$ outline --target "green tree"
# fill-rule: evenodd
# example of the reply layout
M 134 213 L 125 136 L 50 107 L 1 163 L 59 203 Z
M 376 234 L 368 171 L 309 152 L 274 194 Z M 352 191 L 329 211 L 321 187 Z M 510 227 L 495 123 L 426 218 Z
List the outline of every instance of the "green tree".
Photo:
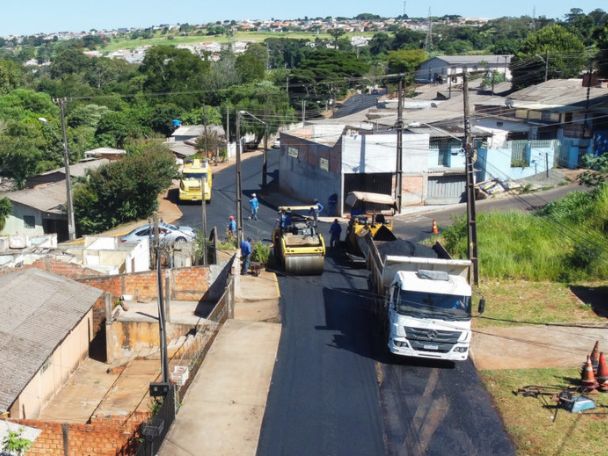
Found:
M 148 50 L 139 71 L 144 77 L 143 87 L 144 91 L 152 93 L 163 93 L 167 94 L 166 100 L 170 101 L 183 108 L 188 109 L 194 108 L 200 102 L 201 96 L 197 96 L 195 92 L 201 92 L 205 85 L 210 66 L 209 62 L 204 61 L 185 49 L 180 49 L 170 46 L 154 46 Z M 176 92 L 194 92 L 185 94 L 175 93 Z
M 23 72 L 20 66 L 15 62 L 8 60 L 0 60 L 0 95 L 7 93 L 23 84 Z
M 235 68 L 240 78 L 243 83 L 249 83 L 258 80 L 264 80 L 267 63 L 267 51 L 265 46 L 260 44 L 250 44 L 245 52 L 236 58 Z
M 111 111 L 103 115 L 99 121 L 95 134 L 96 139 L 99 144 L 105 146 L 122 148 L 128 139 L 133 138 L 137 138 L 143 136 L 144 130 L 142 126 L 132 114 L 131 112 L 115 112 Z
M 337 47 L 338 45 L 338 39 L 347 32 L 340 28 L 334 28 L 329 30 L 328 29 L 328 33 L 334 40 L 334 46 Z
M 428 59 L 428 55 L 423 49 L 402 49 L 404 50 L 390 51 L 387 56 L 388 72 L 392 74 L 397 73 L 405 73 L 408 80 L 413 82 L 414 73 L 421 63 Z
M 606 78 L 608 77 L 608 26 L 607 24 L 599 34 L 598 39 L 598 45 L 599 51 L 596 59 L 598 63 L 598 68 L 600 76 Z
M 585 49 L 581 39 L 560 25 L 550 25 L 528 35 L 527 39 L 523 42 L 510 65 L 513 78 L 513 86 L 518 89 L 544 81 L 545 69 L 545 58 L 549 58 L 548 73 L 548 79 L 563 78 L 570 78 L 578 76 L 586 63 Z
M 0 199 L 0 230 L 1 232 L 4 228 L 8 217 L 11 213 L 12 211 L 12 206 L 11 202 L 8 198 L 4 197 Z
M 52 59 L 50 67 L 50 73 L 51 77 L 57 79 L 67 75 L 81 73 L 90 65 L 90 59 L 83 54 L 81 48 L 69 47 L 62 50 Z
M 104 166 L 89 174 L 86 182 L 76 184 L 74 191 L 74 208 L 78 231 L 81 235 L 103 231 L 125 222 L 149 217 L 158 207 L 158 194 L 168 188 L 177 171 L 174 157 L 164 145 L 152 143 L 139 153 L 129 155 L 122 160 Z
M 372 55 L 377 55 L 382 54 L 386 52 L 391 49 L 392 44 L 392 40 L 388 33 L 383 32 L 379 32 L 374 34 L 372 38 L 368 44 L 370 51 Z

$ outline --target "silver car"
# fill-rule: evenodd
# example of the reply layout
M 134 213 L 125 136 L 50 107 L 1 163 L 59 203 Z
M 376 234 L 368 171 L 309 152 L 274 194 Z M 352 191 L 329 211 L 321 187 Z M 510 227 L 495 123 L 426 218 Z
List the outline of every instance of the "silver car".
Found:
M 178 226 L 162 222 L 159 225 L 159 235 L 161 243 L 167 245 L 171 245 L 194 241 L 196 234 L 192 227 L 184 226 Z M 153 237 L 154 231 L 154 225 L 146 224 L 136 228 L 126 235 L 120 238 L 122 242 L 135 242 L 141 239 Z

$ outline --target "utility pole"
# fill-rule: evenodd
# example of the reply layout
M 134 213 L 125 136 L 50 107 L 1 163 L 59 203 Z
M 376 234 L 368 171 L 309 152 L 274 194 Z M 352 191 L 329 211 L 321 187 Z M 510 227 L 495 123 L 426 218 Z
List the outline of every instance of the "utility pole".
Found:
M 264 188 L 267 184 L 267 170 L 268 148 L 268 126 L 267 124 L 265 125 L 264 140 L 263 165 L 262 172 L 262 187 Z
M 549 54 L 547 49 L 545 52 L 545 70 L 544 81 L 547 82 L 548 80 L 549 61 Z
M 464 124 L 466 169 L 467 205 L 467 218 L 468 236 L 467 255 L 472 264 L 472 281 L 474 285 L 479 285 L 479 280 L 476 216 L 475 199 L 474 156 L 472 141 L 470 119 L 470 112 L 468 86 L 468 76 L 467 69 L 464 67 L 463 79 Z
M 303 128 L 305 125 L 306 107 L 306 102 L 303 98 L 302 103 L 302 120 Z
M 236 207 L 237 229 L 237 244 L 238 246 L 243 239 L 243 225 L 241 192 L 241 149 L 242 147 L 241 142 L 240 127 L 242 111 L 237 111 L 236 120 L 236 135 L 237 139 L 236 156 Z
M 160 353 L 162 373 L 163 383 L 169 384 L 169 371 L 167 351 L 166 331 L 165 320 L 165 311 L 163 299 L 163 288 L 161 262 L 161 252 L 159 234 L 159 224 L 158 213 L 154 213 L 154 240 L 156 256 L 157 287 L 158 297 L 159 326 L 160 346 Z
M 397 213 L 400 213 L 402 208 L 402 165 L 403 143 L 402 145 L 403 137 L 403 77 L 401 77 L 399 81 L 398 90 L 398 114 L 396 126 L 397 136 L 396 161 L 396 184 L 395 195 L 397 203 Z
M 201 179 L 202 194 L 201 207 L 202 224 L 203 250 L 203 265 L 206 266 L 208 265 L 207 250 L 207 213 L 206 208 L 207 204 L 205 196 L 205 188 L 207 184 L 207 173 L 206 170 Z M 207 167 L 211 166 L 207 161 Z
M 230 140 L 230 118 L 229 109 L 227 106 L 226 111 L 226 148 L 227 146 L 226 155 L 228 156 Z
M 588 124 L 588 120 L 590 101 L 590 94 L 592 82 L 593 65 L 593 61 L 590 59 L 588 70 L 587 88 L 586 95 L 585 109 L 584 120 L 584 124 L 583 137 L 586 138 L 591 136 L 587 133 L 591 131 Z
M 68 232 L 68 236 L 70 240 L 75 240 L 75 222 L 73 202 L 71 179 L 68 145 L 65 118 L 65 106 L 66 98 L 60 98 L 53 100 L 59 105 L 60 111 L 61 123 L 63 139 L 63 152 L 65 175 L 66 184 L 67 202 Z

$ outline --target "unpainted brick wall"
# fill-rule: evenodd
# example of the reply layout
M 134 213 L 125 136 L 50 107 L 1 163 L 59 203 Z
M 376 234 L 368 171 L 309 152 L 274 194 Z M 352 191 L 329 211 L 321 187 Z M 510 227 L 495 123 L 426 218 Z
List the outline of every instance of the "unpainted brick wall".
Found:
M 70 278 L 75 279 L 82 277 L 99 276 L 99 271 L 87 268 L 77 264 L 70 263 L 47 257 L 45 257 L 34 262 L 30 267 L 36 268 L 59 275 Z
M 144 301 L 152 300 L 157 298 L 157 285 L 156 270 L 136 273 L 108 276 L 84 277 L 77 279 L 81 283 L 95 287 L 108 292 L 115 298 L 125 295 L 133 295 L 136 299 Z M 163 270 L 163 277 L 170 273 L 171 298 L 177 300 L 191 300 L 198 301 L 209 288 L 209 269 L 201 266 Z
M 126 421 L 123 416 L 95 419 L 89 424 L 60 423 L 36 420 L 15 420 L 16 423 L 40 429 L 42 432 L 26 454 L 35 456 L 64 456 L 67 450 L 67 455 L 90 456 L 134 455 L 136 451 L 136 440 L 141 423 L 145 422 L 151 415 L 147 412 L 136 412 Z M 63 444 L 67 442 L 67 449 Z

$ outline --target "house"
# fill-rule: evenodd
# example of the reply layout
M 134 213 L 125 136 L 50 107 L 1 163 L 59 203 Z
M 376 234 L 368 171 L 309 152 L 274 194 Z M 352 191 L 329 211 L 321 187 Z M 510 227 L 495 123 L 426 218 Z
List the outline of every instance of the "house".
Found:
M 81 178 L 85 177 L 87 173 L 109 163 L 109 158 L 96 159 L 86 159 L 70 165 L 70 176 L 73 178 Z M 54 182 L 65 181 L 66 172 L 64 166 L 38 175 L 33 176 L 27 179 L 26 187 L 34 187 L 38 185 Z
M 37 185 L 33 188 L 26 188 L 18 191 L 6 192 L 0 195 L 9 199 L 12 204 L 12 212 L 7 218 L 5 225 L 0 234 L 5 235 L 13 235 L 36 236 L 47 234 L 56 233 L 59 241 L 68 239 L 66 206 L 67 194 L 65 179 L 60 181 Z
M 327 123 L 329 124 L 313 124 L 280 133 L 281 149 L 279 163 L 279 187 L 281 191 L 304 201 L 312 202 L 317 197 L 326 207 L 327 215 L 343 215 L 346 195 L 352 191 L 365 191 L 389 194 L 393 193 L 396 164 L 397 137 L 394 132 L 366 130 L 345 125 Z M 438 152 L 430 150 L 430 135 L 426 133 L 404 133 L 403 138 L 403 154 L 402 159 L 403 181 L 403 205 L 416 205 L 428 203 L 426 193 L 430 165 L 436 167 Z M 461 189 L 456 198 L 459 202 L 464 189 L 464 180 Z M 459 166 L 464 171 L 464 166 L 460 166 L 454 161 L 454 167 Z
M 225 138 L 226 134 L 223 126 L 219 125 L 183 125 L 176 129 L 171 136 L 175 142 L 182 141 L 186 141 L 190 140 L 194 141 L 202 135 L 205 131 L 212 132 L 216 133 L 218 137 Z
M 597 155 L 605 151 L 603 138 L 608 135 L 608 86 L 599 86 L 587 87 L 582 79 L 555 79 L 531 86 L 512 93 L 507 98 L 495 97 L 475 102 L 475 117 L 484 121 L 476 120 L 481 127 L 505 129 L 508 124 L 511 131 L 505 140 L 521 140 L 558 141 L 559 150 L 555 154 L 558 165 L 573 168 L 577 167 L 581 156 L 588 153 Z M 517 124 L 518 131 L 512 129 Z
M 450 82 L 454 84 L 458 84 L 462 83 L 462 75 L 465 71 L 469 73 L 482 71 L 487 72 L 497 72 L 505 75 L 506 80 L 511 80 L 511 73 L 509 69 L 509 65 L 512 55 L 462 55 L 460 56 L 438 56 L 430 59 L 422 63 L 416 72 L 415 77 L 416 81 L 421 83 L 442 82 Z
M 9 273 L 0 276 L 0 292 L 4 298 L 0 303 L 0 311 L 4 317 L 0 321 L 0 391 L 0 412 L 7 411 L 12 419 L 36 418 L 45 404 L 61 387 L 80 362 L 88 355 L 89 345 L 94 338 L 93 307 L 103 301 L 103 291 L 72 280 L 36 269 L 28 269 L 19 272 Z

